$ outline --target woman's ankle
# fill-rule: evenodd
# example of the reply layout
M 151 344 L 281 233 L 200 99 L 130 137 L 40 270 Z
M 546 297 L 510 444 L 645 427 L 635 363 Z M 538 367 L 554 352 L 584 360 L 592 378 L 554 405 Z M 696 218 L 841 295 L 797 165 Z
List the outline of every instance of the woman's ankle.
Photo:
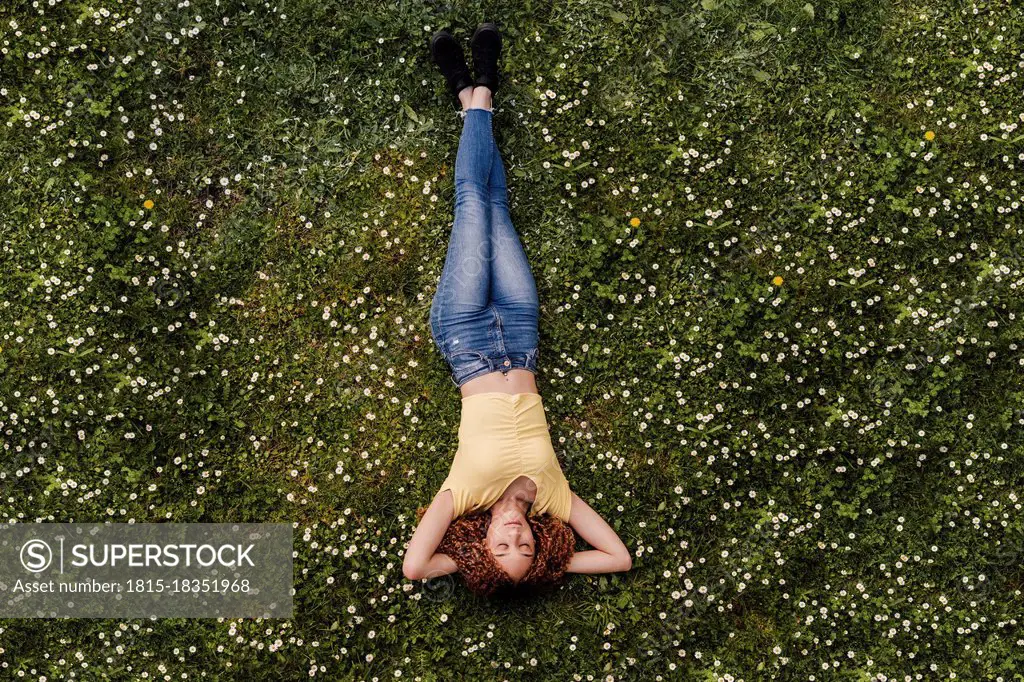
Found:
M 462 106 L 463 110 L 472 106 L 474 89 L 474 86 L 470 85 L 459 91 L 457 96 Z
M 492 94 L 489 88 L 485 86 L 474 86 L 473 93 L 468 107 L 490 109 L 493 107 Z

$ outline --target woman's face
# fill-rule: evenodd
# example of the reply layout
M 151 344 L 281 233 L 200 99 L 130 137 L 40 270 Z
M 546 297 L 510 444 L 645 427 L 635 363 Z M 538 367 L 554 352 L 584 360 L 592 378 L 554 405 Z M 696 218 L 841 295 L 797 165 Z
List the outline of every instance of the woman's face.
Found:
M 535 543 L 531 528 L 525 516 L 519 508 L 512 508 L 495 511 L 492 507 L 492 516 L 486 537 L 486 545 L 500 566 L 517 582 L 524 576 L 534 561 Z

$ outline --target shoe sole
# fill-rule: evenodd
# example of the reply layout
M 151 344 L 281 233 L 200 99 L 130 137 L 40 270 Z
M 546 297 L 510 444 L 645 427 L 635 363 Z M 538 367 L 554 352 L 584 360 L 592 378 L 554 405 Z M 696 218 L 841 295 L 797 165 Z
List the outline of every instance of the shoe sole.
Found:
M 470 41 L 471 49 L 480 35 L 488 32 L 492 32 L 497 36 L 498 52 L 500 55 L 503 50 L 503 38 L 501 33 L 496 24 L 492 22 L 486 22 L 479 25 L 473 34 Z M 492 93 L 497 86 L 491 87 Z M 473 82 L 477 82 L 475 78 Z
M 499 50 L 503 45 L 503 40 L 502 35 L 496 24 L 492 22 L 487 22 L 479 25 L 473 34 L 470 41 L 471 45 L 474 43 L 479 35 L 484 32 L 491 31 L 495 33 L 498 38 Z
M 435 53 L 435 47 L 438 40 L 446 37 L 450 38 L 454 41 L 454 37 L 446 28 L 438 31 L 432 36 L 429 44 L 431 55 L 431 61 L 436 64 Z
M 429 44 L 431 55 L 431 63 L 438 67 L 440 66 L 437 61 L 435 55 L 435 48 L 437 41 L 443 38 L 451 38 L 454 43 L 455 39 L 448 29 L 442 29 L 434 33 Z M 471 72 L 467 71 L 469 83 L 470 86 L 472 83 L 472 76 Z M 454 93 L 457 98 L 456 93 Z

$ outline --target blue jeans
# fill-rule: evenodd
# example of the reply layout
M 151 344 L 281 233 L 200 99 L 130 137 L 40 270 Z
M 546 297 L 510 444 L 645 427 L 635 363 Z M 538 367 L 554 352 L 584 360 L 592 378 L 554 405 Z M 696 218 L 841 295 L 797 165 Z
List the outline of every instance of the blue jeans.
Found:
M 434 341 L 449 366 L 453 383 L 459 387 L 474 378 L 495 371 L 507 372 L 517 368 L 537 372 L 539 304 L 535 282 L 525 252 L 513 225 L 509 211 L 505 170 L 493 133 L 493 111 L 476 108 L 462 112 L 463 126 L 456 159 L 454 221 L 443 271 L 430 309 L 430 321 Z

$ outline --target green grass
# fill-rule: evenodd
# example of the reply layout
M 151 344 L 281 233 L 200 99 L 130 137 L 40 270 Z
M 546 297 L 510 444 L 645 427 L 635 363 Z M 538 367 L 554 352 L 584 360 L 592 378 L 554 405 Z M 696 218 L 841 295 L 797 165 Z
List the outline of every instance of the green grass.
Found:
M 9 3 L 0 9 L 0 184 L 0 520 L 13 521 L 292 521 L 296 527 L 294 620 L 7 620 L 0 627 L 0 679 L 263 679 L 854 680 L 1022 680 L 1022 452 L 1024 348 L 1021 203 L 1024 14 L 1013 2 L 705 1 L 691 4 L 523 3 L 149 3 Z M 446 474 L 457 438 L 458 400 L 429 332 L 428 313 L 452 218 L 452 178 L 460 121 L 426 50 L 432 31 L 453 25 L 464 40 L 482 19 L 504 26 L 506 83 L 496 100 L 495 130 L 509 171 L 512 212 L 534 269 L 542 304 L 540 385 L 557 451 L 575 491 L 610 519 L 635 556 L 628 575 L 573 577 L 552 598 L 516 604 L 479 602 L 455 583 L 411 584 L 400 572 L 417 505 L 426 504 Z

